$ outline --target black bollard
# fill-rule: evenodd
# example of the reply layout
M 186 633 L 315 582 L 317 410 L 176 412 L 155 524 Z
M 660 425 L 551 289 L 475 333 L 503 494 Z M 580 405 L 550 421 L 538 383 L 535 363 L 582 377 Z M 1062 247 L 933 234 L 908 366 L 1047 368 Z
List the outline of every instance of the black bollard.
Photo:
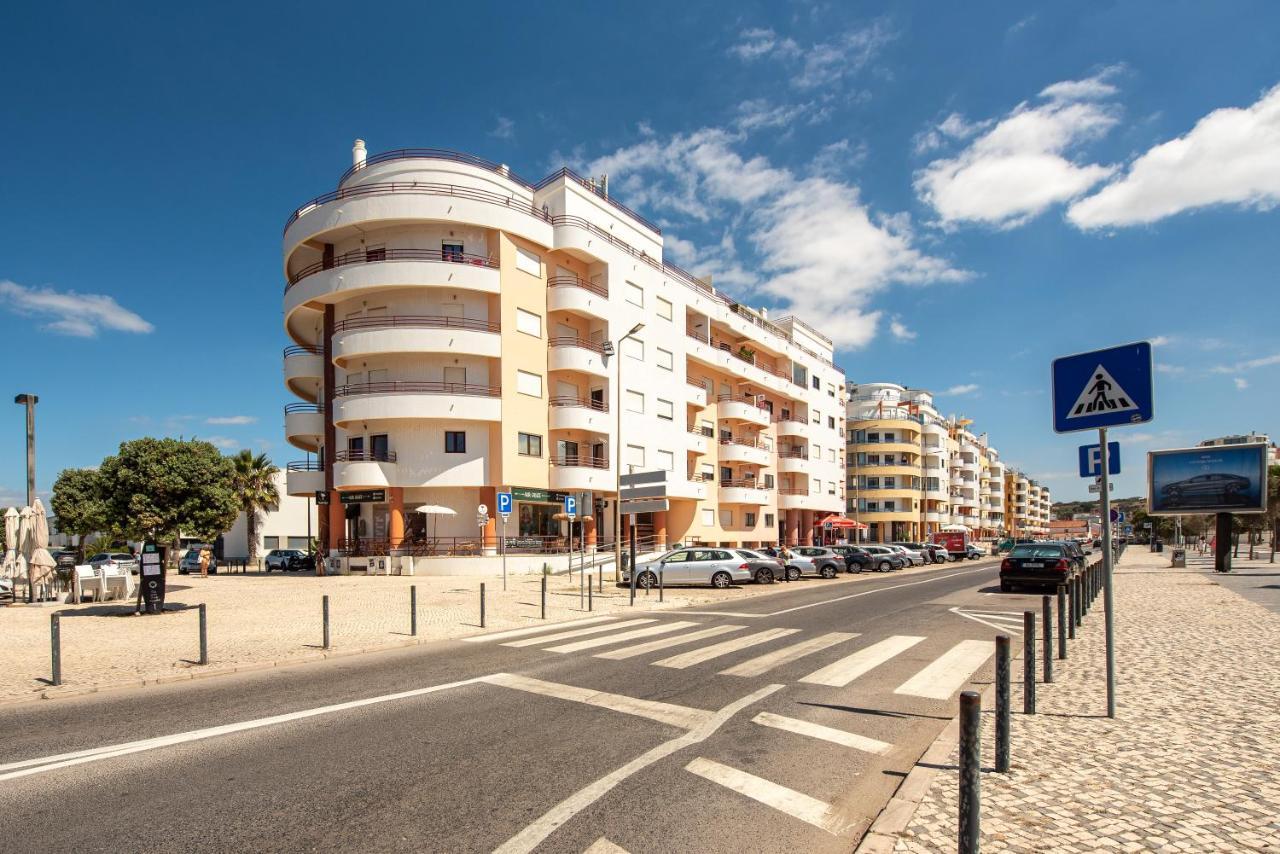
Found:
M 486 628 L 486 594 L 485 583 L 480 583 L 480 628 Z
M 1048 684 L 1053 682 L 1052 662 L 1053 658 L 1052 614 L 1050 596 L 1042 596 L 1043 648 L 1043 681 Z
M 60 637 L 60 616 L 54 613 L 51 617 L 51 654 L 52 658 L 51 667 L 51 684 L 59 687 L 62 683 Z
M 207 607 L 205 603 L 200 603 L 198 607 L 199 611 L 199 665 L 208 665 L 207 622 Z
M 658 576 L 659 584 L 659 601 L 664 602 L 664 568 L 660 567 Z
M 589 574 L 588 578 L 587 595 L 587 607 L 589 612 L 593 611 L 593 586 L 592 588 L 593 580 Z
M 1009 635 L 997 635 L 996 640 L 996 748 L 995 752 L 996 772 L 1008 772 L 1010 757 L 1011 707 L 1011 643 Z
M 981 699 L 977 692 L 965 691 L 960 696 L 959 797 L 958 836 L 958 851 L 962 854 L 979 854 L 980 786 L 980 743 Z
M 330 618 L 329 595 L 322 595 L 322 613 L 323 637 L 322 648 L 326 650 L 330 648 Z
M 1035 614 L 1031 611 L 1024 611 L 1024 715 L 1035 715 L 1036 705 L 1035 691 L 1036 687 L 1035 658 Z
M 637 572 L 633 569 L 630 574 L 630 605 L 634 606 L 637 578 Z
M 1069 639 L 1076 639 L 1076 632 L 1077 622 L 1075 617 L 1077 608 L 1077 584 L 1075 579 L 1068 581 L 1067 590 L 1069 599 L 1068 618 L 1067 622 L 1068 627 Z
M 541 618 L 545 620 L 546 618 L 546 607 L 547 585 L 547 575 L 544 573 L 541 580 Z
M 1066 596 L 1064 585 L 1059 585 L 1056 592 L 1057 602 L 1057 623 L 1058 645 L 1058 658 L 1064 660 L 1067 658 L 1065 607 L 1066 608 L 1065 600 Z
M 410 636 L 416 636 L 418 632 L 417 617 L 417 608 L 416 585 L 411 585 L 410 590 Z

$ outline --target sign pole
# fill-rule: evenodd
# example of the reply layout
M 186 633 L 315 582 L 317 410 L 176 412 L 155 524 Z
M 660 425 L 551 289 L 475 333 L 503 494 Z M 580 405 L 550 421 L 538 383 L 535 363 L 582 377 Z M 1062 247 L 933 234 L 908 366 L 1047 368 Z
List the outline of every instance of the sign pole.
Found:
M 1115 693 L 1114 608 L 1113 603 L 1113 561 L 1112 528 L 1110 502 L 1109 465 L 1106 427 L 1099 427 L 1101 492 L 1101 512 L 1103 531 L 1103 557 L 1104 611 L 1106 642 L 1106 674 L 1107 716 L 1112 719 L 1116 718 Z
M 507 591 L 507 570 L 505 556 L 505 543 L 506 539 L 505 528 L 508 514 L 501 514 L 502 539 L 500 551 L 501 556 L 503 579 L 503 591 Z

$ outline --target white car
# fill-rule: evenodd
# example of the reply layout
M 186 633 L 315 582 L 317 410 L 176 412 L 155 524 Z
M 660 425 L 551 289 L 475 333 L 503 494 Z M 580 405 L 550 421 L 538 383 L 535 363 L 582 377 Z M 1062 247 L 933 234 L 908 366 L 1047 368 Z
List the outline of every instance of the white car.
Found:
M 799 546 L 791 548 L 792 558 L 787 564 L 789 580 L 795 580 L 804 575 L 818 576 L 829 579 L 834 577 L 846 567 L 843 556 L 829 548 L 821 547 Z
M 12 600 L 14 597 L 14 587 L 12 579 L 6 578 L 0 578 L 0 600 Z
M 139 569 L 138 559 L 130 553 L 110 553 L 102 552 L 89 557 L 87 563 L 96 568 L 103 567 L 114 568 L 119 567 L 137 576 Z
M 922 553 L 910 550 L 898 545 L 886 545 L 885 547 L 907 559 L 912 566 L 920 566 L 925 564 L 925 559 Z

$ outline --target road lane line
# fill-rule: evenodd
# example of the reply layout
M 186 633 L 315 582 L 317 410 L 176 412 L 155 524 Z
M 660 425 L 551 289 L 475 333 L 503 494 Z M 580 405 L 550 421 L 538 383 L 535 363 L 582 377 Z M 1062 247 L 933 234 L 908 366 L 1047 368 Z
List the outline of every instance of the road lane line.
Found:
M 636 619 L 600 626 L 595 626 L 513 641 L 505 642 L 501 645 L 511 647 L 525 647 L 583 636 L 646 624 L 655 623 L 655 619 Z
M 801 678 L 799 682 L 837 687 L 844 687 L 862 675 L 924 640 L 924 637 L 912 636 L 893 636 L 865 648 Z
M 751 659 L 719 672 L 723 675 L 729 675 L 745 677 L 759 676 L 777 667 L 797 660 L 803 657 L 857 637 L 857 633 L 832 632 L 815 637 Z
M 714 644 L 654 662 L 655 665 L 669 668 L 682 669 L 752 646 L 797 633 L 799 629 L 775 628 Z
M 595 638 L 547 648 L 547 652 L 569 653 L 627 641 L 639 638 L 663 634 L 698 625 L 695 621 L 677 621 L 650 626 L 600 638 Z
M 832 814 L 831 805 L 810 796 L 748 773 L 698 756 L 686 766 L 686 770 L 739 793 L 758 802 L 833 834 L 839 833 L 839 822 Z
M 994 645 L 992 641 L 966 640 L 956 645 L 895 690 L 894 693 L 942 700 L 946 700 L 976 672 L 994 652 Z
M 741 710 L 782 689 L 784 685 L 772 684 L 747 695 L 711 714 L 705 723 L 676 738 L 658 745 L 607 775 L 579 790 L 561 802 L 495 850 L 494 854 L 528 854 L 546 840 L 548 836 L 630 777 L 659 761 L 685 748 L 705 741 Z
M 505 673 L 500 673 L 482 678 L 486 683 L 606 709 L 613 711 L 642 717 L 685 729 L 693 729 L 703 723 L 712 715 L 711 711 L 605 692 Z
M 582 854 L 630 854 L 626 850 L 610 841 L 604 837 L 600 837 L 587 849 Z
M 548 631 L 563 629 L 568 626 L 578 626 L 616 620 L 615 616 L 602 616 L 567 622 L 505 631 L 462 638 L 462 642 L 475 643 L 484 643 L 510 639 Z
M 670 638 L 668 638 L 597 654 L 593 657 L 614 660 L 621 660 L 719 635 L 742 629 L 746 626 L 736 625 L 721 625 Z
M 864 736 L 806 721 L 761 711 L 753 720 L 754 723 L 810 737 L 824 740 L 865 752 L 880 754 L 886 753 L 893 748 L 891 744 Z

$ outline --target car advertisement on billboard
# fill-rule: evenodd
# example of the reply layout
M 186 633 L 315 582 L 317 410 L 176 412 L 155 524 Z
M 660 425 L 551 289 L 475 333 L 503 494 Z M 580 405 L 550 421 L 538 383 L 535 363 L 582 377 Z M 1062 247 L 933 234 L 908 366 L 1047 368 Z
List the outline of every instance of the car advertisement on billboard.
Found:
M 1199 514 L 1225 512 L 1236 513 L 1260 513 L 1266 511 L 1267 473 L 1265 443 L 1244 444 L 1155 451 L 1148 454 L 1148 475 L 1149 479 L 1148 512 L 1152 515 Z

